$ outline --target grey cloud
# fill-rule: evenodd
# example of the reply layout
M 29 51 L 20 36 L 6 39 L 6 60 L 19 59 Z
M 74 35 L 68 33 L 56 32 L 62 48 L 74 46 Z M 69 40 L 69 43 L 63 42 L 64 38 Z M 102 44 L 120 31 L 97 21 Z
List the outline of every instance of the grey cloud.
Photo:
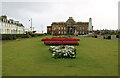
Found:
M 89 17 L 92 17 L 93 19 L 93 23 L 94 29 L 101 29 L 105 28 L 112 29 L 116 29 L 117 27 L 117 7 L 116 2 L 112 2 L 115 0 L 58 0 L 60 1 L 52 0 L 44 0 L 46 1 L 41 0 L 41 2 L 3 2 L 2 9 L 2 14 L 6 14 L 9 18 L 14 18 L 12 19 L 18 20 L 23 23 L 26 28 L 29 28 L 30 26 L 30 22 L 28 20 L 31 18 L 33 18 L 33 26 L 38 30 L 36 31 L 40 31 L 42 30 L 40 26 L 43 25 L 45 33 L 46 31 L 46 27 L 52 23 L 54 21 L 58 22 L 61 21 L 65 21 L 71 16 L 73 17 L 75 21 L 88 21 Z M 32 1 L 34 0 L 29 0 Z M 23 1 L 25 0 L 21 0 Z

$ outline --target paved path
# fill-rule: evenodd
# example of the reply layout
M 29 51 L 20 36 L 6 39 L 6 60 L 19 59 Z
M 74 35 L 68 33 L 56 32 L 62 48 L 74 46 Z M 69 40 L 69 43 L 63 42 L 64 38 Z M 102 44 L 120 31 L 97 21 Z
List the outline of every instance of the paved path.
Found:
M 120 38 L 116 38 L 116 36 L 111 36 L 111 40 L 120 40 Z M 80 35 L 76 37 L 88 37 L 86 34 L 86 36 L 84 35 Z M 104 39 L 104 37 L 102 36 L 97 36 L 97 38 Z M 77 36 L 73 36 L 75 37 Z
M 120 40 L 120 38 L 116 38 L 115 36 L 111 36 L 111 40 Z M 103 36 L 97 36 L 97 38 L 105 39 L 104 38 Z

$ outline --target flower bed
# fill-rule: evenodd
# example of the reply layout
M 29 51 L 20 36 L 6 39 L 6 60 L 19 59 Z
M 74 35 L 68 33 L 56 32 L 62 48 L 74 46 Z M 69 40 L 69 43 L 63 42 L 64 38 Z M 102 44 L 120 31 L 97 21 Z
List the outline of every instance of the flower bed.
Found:
M 54 46 L 50 46 L 49 50 L 50 50 L 54 58 L 75 58 L 76 56 L 76 50 L 73 46 L 69 46 L 65 45 L 67 46 L 60 46 L 56 47 Z
M 49 45 L 79 45 L 78 41 L 44 41 L 44 44 Z
M 79 41 L 81 40 L 76 38 L 72 38 L 60 37 L 55 37 L 51 38 L 44 38 L 40 41 Z
M 96 34 L 99 36 L 105 35 L 103 34 Z
M 60 35 L 52 35 L 55 36 L 62 36 Z

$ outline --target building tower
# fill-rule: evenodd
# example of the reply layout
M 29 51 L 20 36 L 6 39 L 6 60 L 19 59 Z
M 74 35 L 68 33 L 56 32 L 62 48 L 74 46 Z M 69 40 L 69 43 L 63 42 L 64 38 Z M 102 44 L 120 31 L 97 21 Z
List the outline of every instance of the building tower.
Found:
M 92 18 L 89 18 L 89 33 L 92 33 Z

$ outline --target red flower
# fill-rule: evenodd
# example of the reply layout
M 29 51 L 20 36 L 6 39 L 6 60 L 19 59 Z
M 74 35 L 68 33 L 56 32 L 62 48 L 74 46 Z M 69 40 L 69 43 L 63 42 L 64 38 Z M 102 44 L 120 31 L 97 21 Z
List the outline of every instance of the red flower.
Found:
M 55 37 L 51 38 L 44 38 L 40 41 L 80 41 L 80 39 L 75 38 L 71 38 L 59 37 Z
M 68 45 L 66 44 L 73 45 L 79 45 L 78 41 L 44 41 L 44 44 L 65 44 Z

